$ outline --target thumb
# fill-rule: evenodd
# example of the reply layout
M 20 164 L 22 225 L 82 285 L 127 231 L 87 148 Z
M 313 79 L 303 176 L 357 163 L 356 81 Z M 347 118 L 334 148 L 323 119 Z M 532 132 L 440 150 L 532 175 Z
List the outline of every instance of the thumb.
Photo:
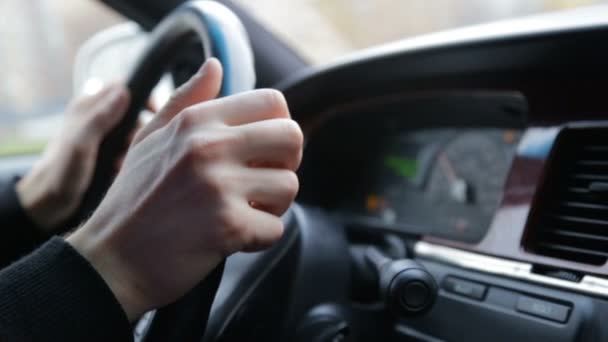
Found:
M 133 144 L 136 144 L 150 134 L 160 128 L 166 125 L 179 113 L 186 108 L 201 102 L 207 101 L 215 98 L 219 93 L 221 87 L 222 77 L 222 66 L 216 58 L 209 58 L 202 66 L 188 81 L 177 89 L 166 104 L 152 120 L 138 132 L 133 140 Z

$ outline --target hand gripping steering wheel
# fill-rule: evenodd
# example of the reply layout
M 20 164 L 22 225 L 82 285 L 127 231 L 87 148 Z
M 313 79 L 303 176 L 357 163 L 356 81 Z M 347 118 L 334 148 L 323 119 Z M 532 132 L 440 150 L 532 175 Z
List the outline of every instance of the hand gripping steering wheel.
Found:
M 131 95 L 131 103 L 123 119 L 101 144 L 94 174 L 91 184 L 86 193 L 74 223 L 78 223 L 90 215 L 100 202 L 113 180 L 115 162 L 120 152 L 125 149 L 128 135 L 135 126 L 137 120 L 153 89 L 167 70 L 172 67 L 186 47 L 191 47 L 195 44 L 201 47 L 202 60 L 212 57 L 217 57 L 223 66 L 224 72 L 220 97 L 255 88 L 255 76 L 253 55 L 247 34 L 240 21 L 232 11 L 217 2 L 209 1 L 191 1 L 179 7 L 171 13 L 151 32 L 149 42 L 130 74 L 128 85 Z M 136 340 L 149 342 L 158 341 L 200 341 L 204 334 L 210 309 L 222 276 L 224 264 L 223 261 L 205 280 L 176 302 L 145 316 L 145 322 L 140 322 L 134 333 Z

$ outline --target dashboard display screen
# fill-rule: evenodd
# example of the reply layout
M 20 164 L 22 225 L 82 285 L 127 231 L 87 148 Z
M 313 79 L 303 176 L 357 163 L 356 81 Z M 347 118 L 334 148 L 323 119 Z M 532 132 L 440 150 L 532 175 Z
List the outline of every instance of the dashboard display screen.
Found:
M 500 129 L 436 129 L 410 132 L 386 138 L 367 156 L 366 179 L 359 188 L 354 190 L 345 204 L 348 212 L 389 225 L 404 227 L 412 227 L 414 231 L 465 242 L 478 242 L 485 235 L 501 199 L 504 185 L 520 136 L 519 131 Z

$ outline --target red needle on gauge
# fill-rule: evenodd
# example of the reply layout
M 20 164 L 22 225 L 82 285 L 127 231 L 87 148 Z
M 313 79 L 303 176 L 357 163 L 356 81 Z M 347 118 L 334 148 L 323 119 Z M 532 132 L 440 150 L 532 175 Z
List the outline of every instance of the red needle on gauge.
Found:
M 445 153 L 441 152 L 438 157 L 438 161 L 440 166 L 447 178 L 449 183 L 451 197 L 458 202 L 463 203 L 468 203 L 468 185 L 466 181 L 458 176 L 452 164 Z
M 458 178 L 454 169 L 446 154 L 443 152 L 441 152 L 438 157 L 438 160 L 441 168 L 448 179 L 449 183 L 452 184 L 457 181 L 458 181 Z

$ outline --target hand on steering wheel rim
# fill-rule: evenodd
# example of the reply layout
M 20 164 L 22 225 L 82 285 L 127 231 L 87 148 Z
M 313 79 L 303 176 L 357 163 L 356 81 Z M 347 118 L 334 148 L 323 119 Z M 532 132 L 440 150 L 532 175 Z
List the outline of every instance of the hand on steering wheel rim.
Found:
M 181 6 L 169 15 L 151 32 L 149 42 L 130 75 L 128 85 L 131 95 L 130 107 L 122 120 L 101 144 L 92 181 L 84 197 L 80 208 L 73 222 L 73 226 L 87 218 L 100 202 L 113 180 L 115 161 L 127 143 L 129 134 L 135 126 L 140 113 L 145 106 L 151 92 L 178 55 L 176 51 L 191 46 L 193 41 L 201 44 L 203 60 L 214 56 L 223 64 L 224 74 L 220 96 L 224 96 L 247 90 L 253 89 L 255 82 L 253 55 L 245 29 L 234 13 L 220 3 L 209 1 L 193 1 Z M 223 272 L 223 262 L 206 279 L 178 301 L 157 311 L 142 336 L 135 337 L 143 341 L 199 341 L 204 334 L 206 321 Z M 189 321 L 196 318 L 196 322 Z

